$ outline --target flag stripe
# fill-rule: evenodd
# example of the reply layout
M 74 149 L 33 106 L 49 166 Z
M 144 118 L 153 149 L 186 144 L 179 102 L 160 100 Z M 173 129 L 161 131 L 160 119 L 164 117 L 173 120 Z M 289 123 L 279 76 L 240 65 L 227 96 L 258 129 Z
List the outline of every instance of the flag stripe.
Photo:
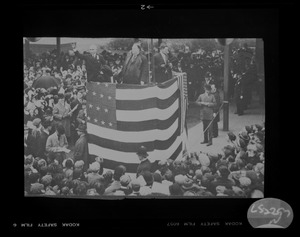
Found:
M 139 160 L 135 152 L 123 152 L 101 147 L 94 144 L 89 143 L 88 145 L 89 149 L 89 153 L 98 156 L 105 158 L 103 159 L 108 159 L 113 160 L 117 162 L 132 163 L 139 163 Z M 148 152 L 149 156 L 148 155 L 149 160 L 153 162 L 156 160 L 162 160 L 167 159 L 172 156 L 174 152 L 182 142 L 181 136 L 178 136 L 174 142 L 168 149 L 164 150 L 156 150 Z
M 178 89 L 168 98 L 164 99 L 160 99 L 155 97 L 142 100 L 116 100 L 116 109 L 119 110 L 143 110 L 153 108 L 163 109 L 167 109 L 170 105 L 172 105 L 177 98 L 179 98 L 180 94 L 180 90 Z
M 156 119 L 138 122 L 128 122 L 118 121 L 117 124 L 117 129 L 121 131 L 144 131 L 151 130 L 155 129 L 164 130 L 170 127 L 174 122 L 180 115 L 180 109 L 178 108 L 171 117 L 170 117 L 166 120 L 160 120 Z
M 165 120 L 172 116 L 179 106 L 179 98 L 177 98 L 169 108 L 165 109 L 152 108 L 143 110 L 133 111 L 118 110 L 116 111 L 116 115 L 117 121 L 124 121 L 137 122 L 145 120 L 152 120 L 154 119 Z
M 176 139 L 179 134 L 180 130 L 180 127 L 178 127 L 174 134 L 166 140 L 154 140 L 146 142 L 139 143 L 133 142 L 118 142 L 114 140 L 111 140 L 90 134 L 89 137 L 89 142 L 96 145 L 100 146 L 104 148 L 112 149 L 117 151 L 128 152 L 136 152 L 139 148 L 139 147 L 143 145 L 143 146 L 147 147 L 148 150 L 154 150 L 154 148 L 158 150 L 165 150 L 169 148 L 173 143 Z
M 142 100 L 154 97 L 156 97 L 162 100 L 169 98 L 174 92 L 178 89 L 177 80 L 171 80 L 172 84 L 169 86 L 165 88 L 160 88 L 156 86 L 150 87 L 149 86 L 145 88 L 137 90 L 135 89 L 118 89 L 119 85 L 120 84 L 117 84 L 116 95 L 116 100 Z
M 156 140 L 166 140 L 171 136 L 172 136 L 177 129 L 178 125 L 178 117 L 174 122 L 168 129 L 164 130 L 154 129 L 153 130 L 134 132 L 136 131 L 130 132 L 125 132 L 107 128 L 92 124 L 93 123 L 87 123 L 88 134 L 92 134 L 98 136 L 101 134 L 101 137 L 106 139 L 113 140 L 120 142 L 134 142 L 138 143 L 151 141 Z
M 119 89 L 135 89 L 133 90 L 139 89 L 143 89 L 151 87 L 166 88 L 172 85 L 177 79 L 176 77 L 165 82 L 151 85 L 147 84 L 148 85 L 131 84 L 116 84 L 116 88 Z M 110 84 L 109 82 L 108 84 Z M 114 83 L 113 85 L 115 85 Z

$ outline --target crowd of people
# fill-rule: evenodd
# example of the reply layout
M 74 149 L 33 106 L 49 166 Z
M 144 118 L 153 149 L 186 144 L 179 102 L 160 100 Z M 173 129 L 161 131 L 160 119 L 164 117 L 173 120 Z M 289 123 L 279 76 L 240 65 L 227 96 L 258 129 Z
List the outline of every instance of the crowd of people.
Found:
M 229 145 L 225 146 L 222 154 L 192 153 L 177 161 L 168 160 L 146 166 L 147 168 L 137 173 L 135 178 L 131 178 L 126 171 L 126 166 L 117 166 L 114 171 L 103 171 L 103 160 L 99 157 L 92 161 L 87 150 L 86 117 L 86 91 L 85 87 L 88 77 L 85 60 L 75 55 L 63 54 L 58 58 L 55 50 L 38 56 L 31 55 L 24 63 L 24 164 L 25 195 L 85 195 L 108 196 L 112 195 L 126 196 L 190 196 L 211 197 L 218 196 L 241 197 L 263 197 L 264 175 L 264 125 L 247 126 L 237 135 L 229 133 L 228 138 Z M 178 55 L 173 62 L 175 71 L 191 73 L 192 69 L 208 62 L 213 62 L 220 67 L 222 54 L 217 51 L 211 57 L 202 52 L 193 57 L 187 50 L 186 54 Z M 109 66 L 113 73 L 112 77 L 115 82 L 120 84 L 118 76 L 129 54 L 118 55 L 103 51 L 101 59 L 104 64 Z M 53 76 L 57 81 L 57 86 L 47 88 L 35 88 L 34 83 L 42 76 Z M 205 71 L 204 84 L 212 84 L 212 79 L 217 78 L 212 71 Z M 210 63 L 204 66 L 213 69 Z M 204 56 L 209 60 L 199 60 Z M 73 148 L 70 154 L 68 148 Z M 172 55 L 168 58 L 172 61 Z
M 215 154 L 211 153 L 196 152 L 188 154 L 184 154 L 182 158 L 174 161 L 168 160 L 151 163 L 147 159 L 147 152 L 143 149 L 136 154 L 144 160 L 139 166 L 135 175 L 129 175 L 126 171 L 126 167 L 122 165 L 116 167 L 114 171 L 108 170 L 104 171 L 103 166 L 103 159 L 97 157 L 87 167 L 83 160 L 75 160 L 71 157 L 67 158 L 61 161 L 56 157 L 52 160 L 31 155 L 25 156 L 24 164 L 25 188 L 25 195 L 48 195 L 71 196 L 138 196 L 156 197 L 157 196 L 194 196 L 202 198 L 225 197 L 248 198 L 262 198 L 264 194 L 264 140 L 265 134 L 264 125 L 256 124 L 251 126 L 247 126 L 237 134 L 229 132 L 227 138 L 228 144 L 223 148 L 222 153 Z
M 189 101 L 195 101 L 204 90 L 203 85 L 205 84 L 215 84 L 218 89 L 223 88 L 223 74 L 224 70 L 223 57 L 223 52 L 219 50 L 211 50 L 199 49 L 192 53 L 187 45 L 184 50 L 182 50 L 176 55 L 179 63 L 175 70 L 182 72 L 186 72 L 187 74 L 189 93 Z M 230 67 L 228 91 L 228 96 L 230 99 L 234 99 L 237 92 L 235 91 L 238 80 L 242 78 L 247 83 L 243 83 L 243 90 L 247 94 L 246 96 L 247 104 L 249 104 L 251 91 L 253 91 L 258 81 L 255 63 L 254 51 L 246 44 L 242 47 L 238 48 L 232 48 L 230 62 Z M 247 76 L 243 74 L 251 72 L 251 77 Z

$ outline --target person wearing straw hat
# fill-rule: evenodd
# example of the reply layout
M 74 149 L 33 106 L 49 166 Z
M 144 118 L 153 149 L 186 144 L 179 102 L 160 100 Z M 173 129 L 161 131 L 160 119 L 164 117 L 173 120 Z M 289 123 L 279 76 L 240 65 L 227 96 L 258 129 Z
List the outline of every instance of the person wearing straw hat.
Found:
M 207 147 L 208 146 L 212 145 L 213 132 L 212 131 L 212 123 L 214 118 L 213 113 L 214 115 L 214 108 L 216 105 L 216 100 L 213 94 L 211 94 L 211 85 L 207 84 L 204 86 L 205 92 L 206 93 L 201 94 L 196 101 L 196 105 L 197 104 L 201 106 L 201 112 L 200 117 L 203 122 L 204 140 L 204 141 L 200 143 L 203 144 L 207 143 Z
M 74 151 L 74 160 L 75 162 L 80 160 L 84 161 L 84 170 L 87 170 L 89 164 L 88 155 L 88 147 L 86 131 L 86 127 L 84 124 L 80 124 L 76 130 L 79 137 L 75 144 Z
M 145 146 L 141 146 L 136 153 L 140 161 L 140 163 L 137 168 L 136 177 L 137 177 L 143 173 L 143 172 L 147 171 L 151 171 L 151 165 L 152 165 L 148 158 L 147 158 L 149 154 L 147 152 L 147 148 Z

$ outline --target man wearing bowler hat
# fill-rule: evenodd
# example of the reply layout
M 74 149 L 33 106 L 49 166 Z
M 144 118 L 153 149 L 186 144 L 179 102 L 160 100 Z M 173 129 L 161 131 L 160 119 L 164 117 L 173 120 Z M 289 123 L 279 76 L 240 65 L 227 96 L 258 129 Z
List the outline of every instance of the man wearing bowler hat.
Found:
M 143 172 L 147 171 L 151 171 L 151 167 L 152 165 L 148 158 L 147 148 L 145 146 L 141 146 L 136 153 L 140 161 L 140 165 L 139 163 L 137 170 L 137 174 L 136 177 L 137 177 L 143 173 Z
M 82 124 L 80 124 L 76 130 L 79 137 L 75 144 L 74 151 L 74 162 L 78 161 L 79 160 L 83 160 L 84 162 L 84 170 L 87 170 L 89 163 L 88 156 L 89 152 L 88 151 L 88 147 L 86 131 L 86 125 Z

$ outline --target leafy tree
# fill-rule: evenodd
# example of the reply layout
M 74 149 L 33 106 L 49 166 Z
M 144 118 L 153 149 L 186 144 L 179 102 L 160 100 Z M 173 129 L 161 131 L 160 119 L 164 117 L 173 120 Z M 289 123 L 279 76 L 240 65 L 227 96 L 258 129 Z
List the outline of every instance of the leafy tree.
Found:
M 112 39 L 108 44 L 107 46 L 112 49 L 115 50 L 121 49 L 124 50 L 129 50 L 131 47 L 134 41 L 134 39 L 132 38 L 115 38 L 117 39 Z

